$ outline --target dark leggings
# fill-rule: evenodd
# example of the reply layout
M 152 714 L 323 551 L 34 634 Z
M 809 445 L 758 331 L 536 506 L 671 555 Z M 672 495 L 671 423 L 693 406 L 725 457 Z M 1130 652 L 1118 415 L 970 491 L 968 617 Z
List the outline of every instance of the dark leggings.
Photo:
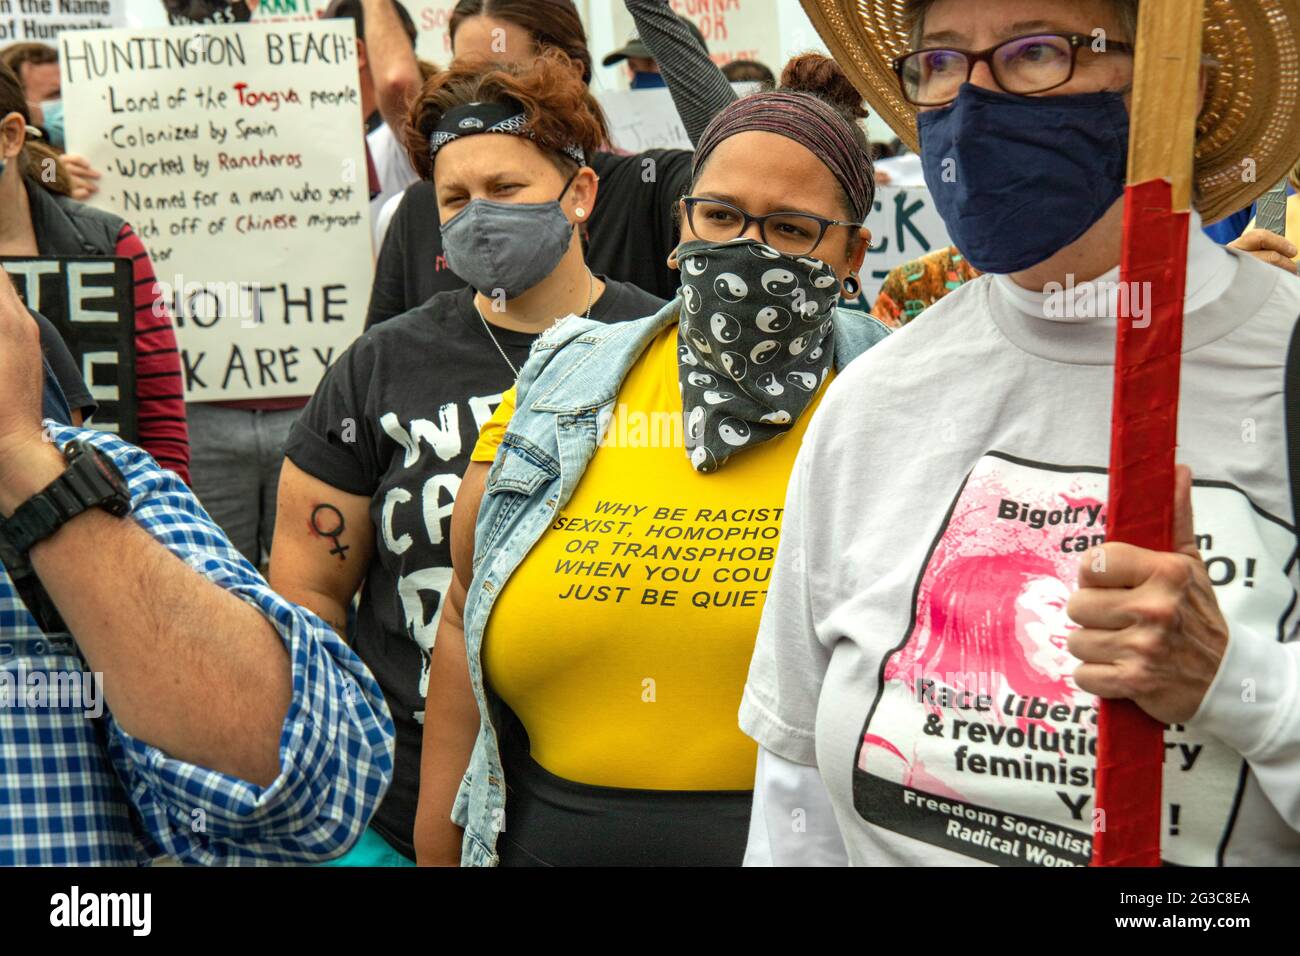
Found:
M 522 728 L 517 723 L 500 736 L 507 795 L 504 830 L 499 834 L 497 848 L 501 866 L 740 866 L 744 854 L 752 799 L 750 791 L 656 791 L 597 787 L 566 780 L 548 772 L 530 757 Z

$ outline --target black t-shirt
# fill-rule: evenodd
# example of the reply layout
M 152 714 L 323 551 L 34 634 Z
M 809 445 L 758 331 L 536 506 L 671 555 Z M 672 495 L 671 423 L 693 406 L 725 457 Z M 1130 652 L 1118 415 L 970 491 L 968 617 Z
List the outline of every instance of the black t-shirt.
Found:
M 468 288 L 436 294 L 423 305 L 367 331 L 331 367 L 291 432 L 285 454 L 303 471 L 346 493 L 369 496 L 376 555 L 367 573 L 352 644 L 382 686 L 398 732 L 394 781 L 372 824 L 392 845 L 413 858 L 413 826 L 418 792 L 424 701 L 427 684 L 428 652 L 435 637 L 444 595 L 451 579 L 450 520 L 454 498 L 482 425 L 489 419 L 515 376 L 486 332 Z M 592 308 L 592 318 L 609 323 L 654 315 L 665 302 L 628 284 L 607 280 L 607 289 Z M 535 335 L 493 327 L 492 333 L 515 367 L 524 365 Z
M 80 367 L 56 328 L 48 319 L 38 313 L 29 311 L 38 324 L 42 350 L 51 372 L 61 389 L 70 409 L 74 411 L 81 410 L 84 419 L 89 419 L 98 406 L 81 375 Z
M 673 298 L 680 283 L 676 271 L 668 268 L 665 262 L 679 240 L 674 212 L 676 201 L 688 191 L 693 152 L 681 150 L 651 150 L 629 156 L 597 152 L 590 165 L 600 178 L 599 192 L 589 223 L 588 262 L 593 271 L 636 286 L 662 298 Z M 466 284 L 448 268 L 442 251 L 438 208 L 433 184 L 424 180 L 408 188 L 391 221 L 379 255 L 366 322 L 367 328 L 417 307 L 438 292 L 461 288 Z

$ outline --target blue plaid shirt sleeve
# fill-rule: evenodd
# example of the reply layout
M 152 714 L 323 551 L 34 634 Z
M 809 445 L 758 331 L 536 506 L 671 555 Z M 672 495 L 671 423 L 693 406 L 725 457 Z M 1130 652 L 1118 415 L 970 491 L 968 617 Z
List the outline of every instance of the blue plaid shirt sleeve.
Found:
M 109 715 L 108 748 L 111 761 L 138 816 L 147 852 L 201 864 L 306 863 L 337 857 L 356 841 L 385 793 L 392 778 L 394 727 L 380 688 L 356 654 L 318 616 L 281 598 L 234 548 L 178 476 L 159 467 L 147 454 L 112 436 L 80 429 L 52 428 L 56 442 L 85 437 L 111 455 L 129 482 L 135 521 L 201 575 L 260 610 L 278 631 L 291 660 L 292 698 L 280 737 L 280 775 L 266 788 L 173 758 L 122 730 Z

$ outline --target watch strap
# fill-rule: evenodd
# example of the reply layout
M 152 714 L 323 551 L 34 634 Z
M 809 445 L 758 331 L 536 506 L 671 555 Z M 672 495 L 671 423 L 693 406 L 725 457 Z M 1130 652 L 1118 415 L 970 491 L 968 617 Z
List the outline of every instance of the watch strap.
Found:
M 92 508 L 100 507 L 116 499 L 117 491 L 100 472 L 91 454 L 73 452 L 70 447 L 68 466 L 63 473 L 41 491 L 20 505 L 8 519 L 0 521 L 0 556 L 12 576 L 31 574 L 31 567 L 26 555 L 34 545 L 51 535 L 71 519 Z

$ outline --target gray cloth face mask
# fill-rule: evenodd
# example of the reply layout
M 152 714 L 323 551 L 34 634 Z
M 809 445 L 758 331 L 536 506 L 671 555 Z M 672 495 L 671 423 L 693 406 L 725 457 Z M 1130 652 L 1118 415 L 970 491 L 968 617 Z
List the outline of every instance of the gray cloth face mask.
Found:
M 713 472 L 735 453 L 787 432 L 808 407 L 829 373 L 833 359 L 833 320 L 840 287 L 835 272 L 819 259 L 787 256 L 760 242 L 748 239 L 719 243 L 696 240 L 683 243 L 677 250 L 682 280 L 678 337 L 679 381 L 682 396 L 686 450 L 695 470 Z
M 492 296 L 500 292 L 507 299 L 513 299 L 539 284 L 553 272 L 569 249 L 572 241 L 573 226 L 568 220 L 559 200 L 534 204 L 508 203 L 476 199 L 441 227 L 442 244 L 448 267 L 469 285 L 485 296 Z

